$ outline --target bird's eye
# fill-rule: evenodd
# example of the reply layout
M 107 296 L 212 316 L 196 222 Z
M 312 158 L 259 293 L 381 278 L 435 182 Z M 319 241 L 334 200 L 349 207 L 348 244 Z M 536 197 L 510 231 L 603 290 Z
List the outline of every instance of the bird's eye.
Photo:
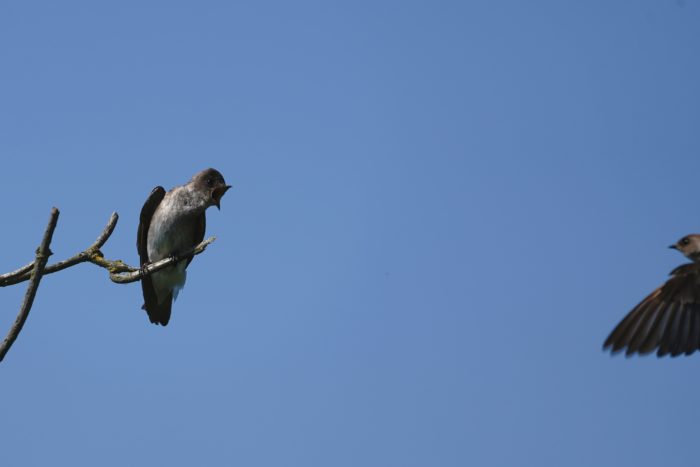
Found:
M 680 241 L 681 245 L 685 246 L 689 244 L 690 241 L 689 240 L 687 237 L 685 237 Z
M 207 178 L 206 181 L 207 186 L 209 187 L 213 187 L 214 182 L 212 178 Z

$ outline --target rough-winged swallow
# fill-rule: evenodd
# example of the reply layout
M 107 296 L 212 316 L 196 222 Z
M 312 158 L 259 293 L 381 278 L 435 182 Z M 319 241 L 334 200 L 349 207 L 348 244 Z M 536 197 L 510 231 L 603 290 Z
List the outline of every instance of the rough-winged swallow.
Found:
M 215 206 L 220 209 L 221 198 L 229 188 L 220 172 L 210 168 L 197 173 L 187 184 L 176 187 L 166 193 L 163 187 L 158 186 L 152 190 L 141 211 L 137 237 L 137 247 L 140 258 L 141 265 L 172 256 L 178 257 L 180 253 L 200 243 L 205 236 L 205 212 L 208 207 Z M 193 258 L 190 256 L 165 269 L 154 273 L 141 279 L 144 301 L 142 308 L 147 312 L 151 322 L 155 324 L 167 325 L 170 319 L 172 302 L 184 285 L 186 278 L 186 268 Z
M 655 290 L 633 309 L 629 313 L 617 326 L 604 343 L 604 349 L 611 348 L 613 354 L 625 349 L 627 356 L 637 353 L 644 355 L 656 350 L 659 357 L 669 354 L 673 357 L 683 354 L 689 355 L 700 348 L 700 234 L 693 234 L 684 237 L 669 247 L 679 251 L 694 262 L 680 265 L 670 273 L 671 277 L 666 283 Z

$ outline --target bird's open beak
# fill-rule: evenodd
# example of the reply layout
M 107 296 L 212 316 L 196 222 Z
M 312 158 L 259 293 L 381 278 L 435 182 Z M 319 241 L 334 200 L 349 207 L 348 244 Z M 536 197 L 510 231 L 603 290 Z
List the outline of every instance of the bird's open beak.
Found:
M 214 204 L 220 211 L 220 203 L 221 199 L 226 192 L 232 186 L 228 185 L 227 185 L 222 187 L 218 187 L 213 190 L 212 197 L 214 200 Z
M 668 247 L 671 249 L 679 250 L 678 246 L 675 244 L 671 245 Z

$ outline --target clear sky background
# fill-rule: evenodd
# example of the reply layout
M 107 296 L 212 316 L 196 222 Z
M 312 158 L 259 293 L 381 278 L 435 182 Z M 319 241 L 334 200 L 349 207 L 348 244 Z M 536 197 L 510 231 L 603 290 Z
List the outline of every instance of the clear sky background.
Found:
M 607 466 L 698 465 L 700 355 L 675 359 L 611 357 L 600 349 L 609 331 L 683 259 L 665 247 L 685 234 L 700 231 L 700 2 L 694 0 L 602 1 L 343 2 L 7 1 L 0 3 L 0 191 L 2 202 L 1 273 L 31 261 L 53 205 L 62 210 L 52 247 L 57 261 L 89 246 L 115 210 L 122 216 L 104 254 L 137 264 L 135 240 L 139 210 L 154 185 L 172 188 L 207 166 L 218 168 L 233 187 L 223 199 L 221 211 L 208 210 L 208 233 L 218 240 L 190 265 L 188 280 L 166 329 L 149 324 L 138 284 L 112 285 L 104 270 L 85 264 L 44 278 L 26 327 L 0 367 L 0 449 L 3 465 L 336 466 Z M 0 324 L 3 334 L 15 318 L 25 286 L 0 289 Z

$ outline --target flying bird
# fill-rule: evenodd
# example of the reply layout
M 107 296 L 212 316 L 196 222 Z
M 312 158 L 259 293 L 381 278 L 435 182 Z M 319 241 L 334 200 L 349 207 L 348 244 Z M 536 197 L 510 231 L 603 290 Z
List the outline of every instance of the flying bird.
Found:
M 627 357 L 636 353 L 643 355 L 648 354 L 656 350 L 659 357 L 667 355 L 674 357 L 682 354 L 689 355 L 700 348 L 700 234 L 693 234 L 684 237 L 669 247 L 677 250 L 693 262 L 675 267 L 667 282 L 655 290 L 630 311 L 611 333 L 604 344 L 604 349 L 611 349 L 613 354 L 625 350 Z
M 220 172 L 210 168 L 195 174 L 188 183 L 174 188 L 166 193 L 164 188 L 160 186 L 154 188 L 141 210 L 137 236 L 137 247 L 141 265 L 170 257 L 178 257 L 183 252 L 195 246 L 204 239 L 206 219 L 205 212 L 208 207 L 215 206 L 220 209 L 220 200 L 229 188 Z M 144 302 L 143 308 L 147 313 L 152 323 L 166 326 L 170 319 L 172 302 L 184 286 L 186 278 L 186 269 L 193 257 L 189 256 L 166 268 L 141 279 Z

